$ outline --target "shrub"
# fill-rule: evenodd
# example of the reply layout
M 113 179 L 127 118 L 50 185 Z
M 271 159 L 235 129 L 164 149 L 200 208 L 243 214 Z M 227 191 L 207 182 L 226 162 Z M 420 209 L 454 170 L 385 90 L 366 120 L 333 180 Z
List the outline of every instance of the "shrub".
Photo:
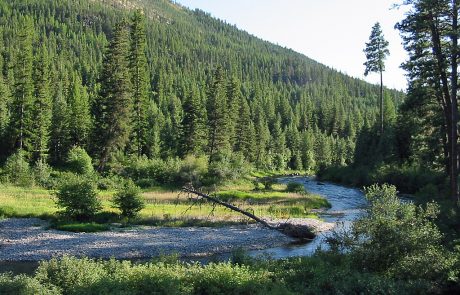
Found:
M 115 207 L 121 210 L 121 215 L 125 217 L 131 218 L 136 216 L 140 210 L 144 208 L 145 204 L 143 199 L 141 195 L 141 191 L 139 187 L 135 185 L 132 180 L 129 180 L 124 183 L 122 187 L 114 196 L 113 200 Z
M 287 185 L 286 191 L 296 193 L 300 193 L 302 194 L 306 192 L 304 185 L 300 183 L 296 182 L 289 182 Z
M 125 167 L 122 173 L 126 177 L 128 177 L 135 181 L 139 181 L 141 180 L 148 179 L 150 183 L 167 184 L 173 184 L 177 181 L 179 177 L 179 173 L 181 166 L 181 161 L 175 158 L 171 158 L 166 160 L 158 159 L 149 159 L 146 157 L 142 157 L 138 158 L 130 158 L 125 164 L 124 162 Z
M 260 179 L 260 184 L 261 182 L 266 190 L 271 190 L 273 186 L 273 185 L 277 183 L 276 179 L 271 177 L 265 177 Z
M 39 185 L 45 188 L 52 188 L 55 184 L 52 177 L 53 170 L 50 165 L 49 165 L 44 161 L 40 161 L 40 160 L 35 163 L 34 169 L 33 167 L 33 172 L 35 180 L 38 184 Z
M 29 187 L 33 185 L 34 181 L 30 167 L 27 161 L 26 153 L 22 150 L 19 151 L 10 156 L 7 160 L 4 167 L 3 172 L 3 181 L 12 184 L 24 187 Z
M 40 284 L 40 282 L 34 278 L 31 278 L 25 275 L 19 275 L 14 277 L 8 274 L 0 274 L 0 294 L 16 295 L 33 295 L 38 294 L 45 295 L 60 294 L 59 290 L 55 287 L 49 286 L 46 284 Z
M 338 246 L 350 254 L 354 265 L 371 272 L 386 273 L 395 278 L 403 280 L 429 280 L 434 283 L 447 282 L 450 271 L 455 263 L 454 256 L 445 249 L 442 245 L 443 236 L 433 221 L 439 212 L 437 204 L 428 203 L 425 208 L 419 207 L 412 203 L 400 201 L 396 194 L 396 187 L 385 184 L 381 186 L 375 185 L 365 188 L 366 196 L 370 204 L 366 211 L 366 215 L 355 221 L 350 232 L 345 231 L 337 235 L 332 241 L 332 246 Z
M 97 197 L 97 192 L 95 184 L 91 180 L 78 176 L 71 176 L 61 184 L 55 194 L 57 198 L 56 202 L 57 206 L 65 209 L 65 213 L 70 217 L 79 220 L 85 220 L 92 217 L 102 208 L 100 202 Z
M 210 164 L 208 176 L 206 180 L 207 185 L 213 184 L 219 182 L 223 180 L 234 180 L 246 175 L 250 172 L 250 168 L 249 164 L 245 161 L 244 156 L 239 153 L 229 155 L 221 155 L 218 160 Z
M 180 170 L 180 178 L 182 182 L 190 182 L 194 184 L 199 185 L 203 177 L 207 174 L 208 170 L 208 161 L 206 157 L 196 157 L 192 155 L 188 155 L 182 162 Z
M 84 175 L 89 175 L 93 174 L 94 170 L 93 166 L 92 165 L 92 160 L 91 158 L 83 148 L 76 146 L 71 149 L 68 154 L 67 163 L 68 168 L 73 172 L 77 174 Z

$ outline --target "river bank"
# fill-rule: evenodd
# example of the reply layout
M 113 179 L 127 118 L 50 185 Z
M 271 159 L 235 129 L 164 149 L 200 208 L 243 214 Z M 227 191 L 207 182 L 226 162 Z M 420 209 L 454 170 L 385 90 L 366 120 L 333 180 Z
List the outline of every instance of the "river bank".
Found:
M 221 253 L 226 253 L 237 249 L 250 250 L 271 248 L 291 243 L 295 240 L 276 231 L 267 229 L 255 224 L 220 227 L 196 227 L 170 228 L 143 226 L 127 229 L 119 229 L 112 231 L 93 233 L 75 233 L 49 229 L 47 221 L 34 218 L 12 219 L 0 220 L 0 261 L 30 261 L 45 260 L 66 255 L 81 257 L 129 259 L 146 258 L 162 255 L 177 254 L 182 257 L 201 257 Z M 319 232 L 331 229 L 334 225 L 314 219 L 304 218 L 302 219 L 291 219 L 290 223 L 305 224 Z M 272 220 L 273 223 L 283 222 L 279 220 Z

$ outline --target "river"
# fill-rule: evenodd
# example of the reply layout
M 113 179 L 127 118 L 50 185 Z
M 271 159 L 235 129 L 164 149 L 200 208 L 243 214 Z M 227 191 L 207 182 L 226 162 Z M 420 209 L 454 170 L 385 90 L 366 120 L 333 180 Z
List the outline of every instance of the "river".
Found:
M 348 228 L 351 223 L 363 213 L 363 208 L 368 204 L 363 194 L 360 190 L 325 182 L 318 182 L 314 177 L 283 177 L 278 180 L 282 183 L 295 182 L 302 183 L 307 191 L 312 193 L 321 195 L 327 199 L 331 205 L 331 208 L 321 213 L 319 217 L 328 222 L 334 222 Z M 262 256 L 267 256 L 277 259 L 299 256 L 304 256 L 311 255 L 314 251 L 320 247 L 326 247 L 324 240 L 331 232 L 324 232 L 317 236 L 313 241 L 303 244 L 296 243 L 279 247 L 260 250 L 249 251 L 248 254 L 253 257 Z

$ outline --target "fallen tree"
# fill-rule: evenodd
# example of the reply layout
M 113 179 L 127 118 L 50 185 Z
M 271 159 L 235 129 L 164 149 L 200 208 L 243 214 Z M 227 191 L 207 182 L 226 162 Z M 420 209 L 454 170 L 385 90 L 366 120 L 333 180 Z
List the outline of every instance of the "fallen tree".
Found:
M 197 190 L 191 186 L 184 186 L 182 190 L 186 193 L 195 195 L 202 199 L 204 199 L 218 205 L 222 206 L 246 216 L 255 221 L 270 229 L 278 231 L 290 237 L 301 240 L 312 240 L 316 235 L 311 229 L 311 228 L 305 225 L 293 224 L 287 222 L 275 225 L 270 224 L 266 221 L 247 211 L 239 208 L 229 203 L 222 201 L 215 197 Z

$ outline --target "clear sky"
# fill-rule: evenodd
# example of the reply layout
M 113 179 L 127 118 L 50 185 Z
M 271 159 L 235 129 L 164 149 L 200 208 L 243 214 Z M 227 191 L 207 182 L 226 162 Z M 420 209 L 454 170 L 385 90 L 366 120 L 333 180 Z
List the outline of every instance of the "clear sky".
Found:
M 389 87 L 399 89 L 406 89 L 406 80 L 403 70 L 398 67 L 407 57 L 401 43 L 401 39 L 398 31 L 394 29 L 394 25 L 404 17 L 404 11 L 400 9 L 392 9 L 393 5 L 401 0 L 176 0 L 176 2 L 193 9 L 199 8 L 218 18 L 263 39 L 292 49 L 344 73 L 367 80 L 372 83 L 379 83 L 379 77 L 376 73 L 363 77 L 365 57 L 363 50 L 375 22 L 380 22 L 385 37 L 389 42 L 390 55 L 386 62 L 386 71 L 384 75 L 384 84 Z

